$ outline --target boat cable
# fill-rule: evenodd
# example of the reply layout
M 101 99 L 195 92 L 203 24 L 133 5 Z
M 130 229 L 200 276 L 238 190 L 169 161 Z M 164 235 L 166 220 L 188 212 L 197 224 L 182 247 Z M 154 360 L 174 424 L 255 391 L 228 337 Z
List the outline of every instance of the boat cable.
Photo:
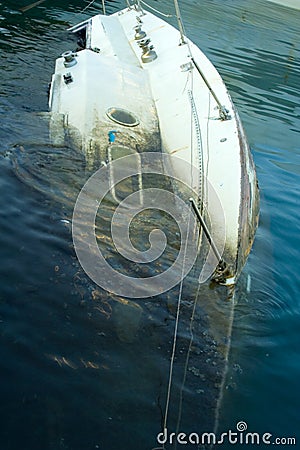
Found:
M 228 109 L 223 105 L 221 103 L 213 89 L 210 85 L 207 79 L 197 63 L 194 58 L 191 49 L 189 42 L 190 41 L 185 39 L 186 34 L 178 2 L 178 0 L 174 0 L 175 9 L 176 13 L 181 40 L 180 45 L 187 44 L 189 49 L 191 61 L 202 78 L 207 87 L 211 93 L 217 104 L 219 111 L 219 116 L 222 121 L 229 120 L 231 119 Z
M 19 12 L 20 11 L 23 13 L 37 6 L 46 1 L 47 0 L 39 0 L 35 2 L 21 8 L 19 8 Z
M 173 377 L 173 373 L 175 357 L 177 341 L 178 333 L 178 328 L 181 308 L 182 298 L 183 285 L 185 265 L 187 250 L 187 239 L 184 244 L 184 251 L 182 267 L 178 298 L 176 314 L 174 332 L 172 350 L 169 372 L 168 385 L 164 417 L 163 426 L 163 433 L 167 429 L 167 425 L 169 409 Z M 191 214 L 189 214 L 188 224 L 187 229 L 189 235 L 191 223 Z M 165 450 L 165 444 L 162 444 L 162 447 L 153 448 L 152 450 Z
M 152 10 L 158 14 L 159 14 L 164 17 L 168 17 L 170 18 L 175 16 L 171 14 L 166 14 L 151 6 L 143 0 L 140 0 L 140 4 L 141 3 L 145 6 L 151 10 Z
M 196 294 L 193 303 L 193 307 L 192 311 L 189 325 L 190 335 L 189 343 L 184 367 L 183 377 L 180 389 L 179 403 L 177 420 L 176 429 L 176 433 L 178 436 L 181 420 L 182 414 L 183 394 L 183 390 L 186 382 L 186 378 L 188 370 L 188 365 L 191 351 L 194 338 L 193 327 L 196 309 L 198 302 L 201 284 L 199 281 L 198 284 Z M 175 450 L 176 450 L 177 446 L 177 441 L 175 441 Z M 200 234 L 198 234 L 198 242 L 200 239 Z M 196 244 L 199 245 L 199 242 Z
M 96 0 L 91 0 L 89 4 L 76 14 L 80 14 L 84 12 L 91 6 L 92 6 L 95 1 Z
M 203 191 L 203 148 L 202 141 L 200 124 L 196 106 L 195 103 L 193 93 L 193 88 L 190 90 L 188 90 L 188 95 L 191 106 L 192 119 L 193 119 L 195 131 L 196 131 L 196 136 L 198 152 L 198 190 L 197 195 L 198 199 L 197 203 L 199 209 L 202 209 Z
M 188 370 L 188 365 L 191 351 L 194 338 L 193 328 L 196 309 L 198 302 L 199 295 L 200 291 L 201 283 L 198 283 L 197 289 L 193 303 L 193 307 L 189 323 L 190 337 L 185 361 L 182 380 L 180 388 L 178 410 L 176 428 L 176 433 L 178 434 L 182 416 L 183 392 L 186 381 L 186 378 Z M 167 421 L 170 402 L 171 389 L 172 385 L 173 369 L 174 364 L 177 340 L 179 320 L 182 300 L 183 278 L 182 278 L 180 283 L 180 287 L 179 291 L 177 308 L 175 325 L 174 332 L 172 353 L 170 365 L 167 398 L 164 419 L 163 432 L 166 433 L 167 431 Z M 162 444 L 162 447 L 155 447 L 150 450 L 165 450 L 165 444 Z M 185 261 L 187 246 L 185 245 L 184 261 Z M 188 231 L 190 227 L 190 217 L 189 215 Z M 200 239 L 200 234 L 198 234 L 197 238 L 198 242 Z M 175 441 L 175 450 L 176 450 L 177 446 L 177 441 Z M 184 270 L 184 263 L 183 261 L 182 274 Z
M 193 114 L 192 109 L 191 107 L 190 126 L 190 150 L 191 148 L 190 157 L 190 173 L 191 185 L 193 188 L 194 184 L 194 172 L 193 168 L 194 164 L 194 133 L 193 118 Z M 190 85 L 192 91 L 193 89 L 193 81 L 194 83 L 193 75 L 193 71 L 189 69 L 188 73 L 187 82 L 190 81 Z M 187 85 L 186 83 L 185 89 Z
M 198 152 L 198 184 L 197 182 L 198 190 L 197 194 L 198 198 L 198 207 L 202 212 L 204 183 L 203 178 L 203 146 L 200 123 L 198 114 L 193 95 L 194 89 L 194 82 L 193 71 L 189 69 L 187 80 L 183 92 L 186 90 L 188 83 L 190 83 L 190 87 L 187 91 L 187 93 L 191 108 L 190 131 L 190 147 L 191 151 L 190 160 L 190 172 L 191 186 L 193 187 L 195 182 L 194 177 L 195 158 L 194 151 L 194 128 L 196 132 L 196 137 Z
M 210 138 L 209 140 L 210 132 L 210 126 L 211 122 L 210 118 L 211 110 L 211 103 L 212 97 L 209 91 L 208 94 L 208 108 L 207 112 L 206 129 L 206 162 L 205 173 L 208 173 L 210 160 Z M 205 177 L 205 186 L 203 187 L 204 191 L 204 193 L 208 193 L 209 189 L 209 186 L 208 177 Z M 207 196 L 206 194 L 205 200 L 203 197 L 202 201 L 204 202 L 201 204 L 207 208 L 208 207 Z

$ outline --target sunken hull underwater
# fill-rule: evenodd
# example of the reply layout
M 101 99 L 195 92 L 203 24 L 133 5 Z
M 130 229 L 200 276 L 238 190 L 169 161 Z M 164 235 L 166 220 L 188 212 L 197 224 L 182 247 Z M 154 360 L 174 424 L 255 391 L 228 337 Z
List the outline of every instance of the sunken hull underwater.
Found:
M 199 398 L 202 410 L 192 412 L 205 431 L 215 430 L 224 386 L 233 315 L 233 303 L 222 298 L 227 286 L 234 286 L 251 249 L 258 221 L 259 197 L 255 169 L 247 141 L 238 114 L 222 79 L 217 71 L 201 50 L 181 32 L 137 4 L 108 16 L 99 14 L 71 28 L 71 32 L 77 37 L 77 49 L 67 50 L 57 59 L 50 90 L 49 104 L 51 112 L 50 127 L 53 144 L 74 146 L 84 153 L 87 166 L 93 171 L 120 156 L 150 152 L 160 152 L 174 158 L 173 173 L 183 176 L 191 190 L 196 211 L 208 218 L 210 229 L 218 246 L 218 232 L 226 234 L 219 262 L 223 264 L 213 277 L 221 283 L 213 290 L 206 284 L 201 289 L 201 298 L 195 310 L 193 334 L 199 336 L 198 345 L 192 346 L 186 379 L 189 391 L 184 394 L 194 402 Z M 190 331 L 187 325 L 191 311 L 189 300 L 183 313 L 182 334 L 179 344 L 178 361 L 182 368 L 186 364 L 182 356 L 189 347 L 186 337 Z M 163 297 L 142 304 L 141 317 L 153 317 L 161 314 Z M 149 321 L 144 320 L 139 336 L 146 346 L 157 348 L 158 333 L 147 332 Z M 169 327 L 158 332 L 168 345 L 159 347 L 169 352 Z M 176 308 L 166 294 L 166 312 L 174 318 Z M 214 202 L 215 194 L 222 207 L 224 230 Z M 190 177 L 191 172 L 184 168 L 189 165 L 196 169 L 195 176 Z M 181 396 L 174 399 L 180 406 Z M 191 292 L 199 290 L 197 286 L 191 288 Z M 202 242 L 206 241 L 207 236 L 202 236 Z M 174 412 L 174 423 L 178 420 Z M 118 298 L 115 304 L 120 305 Z
M 108 158 L 108 149 L 125 154 L 150 151 L 161 151 L 193 165 L 198 175 L 192 179 L 186 174 L 187 181 L 197 196 L 196 201 L 204 206 L 209 217 L 211 229 L 215 231 L 217 241 L 217 231 L 220 226 L 219 211 L 215 212 L 210 191 L 217 194 L 224 214 L 225 246 L 222 258 L 230 269 L 227 275 L 230 283 L 234 284 L 251 249 L 258 221 L 258 191 L 255 169 L 247 141 L 240 120 L 222 79 L 212 64 L 196 45 L 176 29 L 154 15 L 136 6 L 127 8 L 109 16 L 97 15 L 71 28 L 78 39 L 78 48 L 74 51 L 67 51 L 57 61 L 50 89 L 51 133 L 54 142 L 66 137 L 85 154 L 88 165 L 97 167 Z M 183 170 L 176 162 L 174 168 L 175 175 Z M 113 145 L 108 145 L 108 140 L 115 130 Z

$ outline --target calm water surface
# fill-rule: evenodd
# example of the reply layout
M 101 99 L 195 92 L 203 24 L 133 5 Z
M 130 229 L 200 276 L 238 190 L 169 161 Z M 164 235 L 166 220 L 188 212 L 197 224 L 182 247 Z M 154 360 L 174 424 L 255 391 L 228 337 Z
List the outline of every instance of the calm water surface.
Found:
M 47 118 L 36 113 L 47 112 L 47 92 L 56 57 L 73 45 L 65 28 L 88 17 L 87 13 L 78 14 L 83 5 L 78 1 L 48 1 L 23 15 L 17 10 L 27 2 L 0 1 L 0 190 L 1 194 L 0 233 L 0 307 L 1 365 L 0 448 L 4 450 L 70 449 L 152 449 L 155 445 L 155 435 L 160 430 L 162 405 L 174 322 L 170 317 L 176 292 L 145 306 L 153 321 L 143 327 L 138 305 L 113 302 L 82 275 L 73 250 L 69 221 L 73 204 L 85 174 L 82 158 L 71 149 L 52 148 L 47 136 Z M 253 152 L 261 190 L 261 220 L 256 240 L 238 289 L 229 368 L 220 420 L 220 431 L 234 430 L 238 421 L 246 421 L 249 431 L 296 438 L 300 446 L 299 419 L 300 393 L 299 323 L 300 317 L 298 262 L 299 246 L 299 186 L 300 90 L 299 33 L 300 11 L 261 0 L 201 1 L 184 0 L 181 5 L 187 33 L 204 50 L 220 71 L 240 112 Z M 194 396 L 183 420 L 183 431 L 197 431 L 203 428 L 199 422 L 204 421 L 205 401 Z M 169 2 L 154 3 L 165 12 L 170 12 Z M 116 11 L 119 3 L 108 3 L 108 12 Z M 101 6 L 96 2 L 88 12 L 93 15 Z M 213 348 L 214 342 L 205 338 L 205 346 Z M 132 343 L 138 329 L 140 344 Z M 159 303 L 166 300 L 168 308 L 161 308 Z M 249 447 L 241 444 L 237 448 Z

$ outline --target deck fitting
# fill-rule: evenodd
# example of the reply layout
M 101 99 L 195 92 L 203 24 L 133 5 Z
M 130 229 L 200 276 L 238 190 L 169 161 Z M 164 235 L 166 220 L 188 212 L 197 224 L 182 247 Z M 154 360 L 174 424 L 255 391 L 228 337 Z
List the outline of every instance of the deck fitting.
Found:
M 135 40 L 140 40 L 145 38 L 146 36 L 146 32 L 141 29 L 141 25 L 138 25 L 134 27 L 135 33 L 135 37 L 134 35 Z
M 61 56 L 65 59 L 64 62 L 64 66 L 68 68 L 73 66 L 77 64 L 77 61 L 73 52 L 71 51 L 65 51 Z
M 152 44 L 151 46 L 149 37 L 148 39 L 144 39 L 139 41 L 138 44 L 142 50 L 142 54 L 141 58 L 143 63 L 148 63 L 154 61 L 157 57 L 157 55 Z

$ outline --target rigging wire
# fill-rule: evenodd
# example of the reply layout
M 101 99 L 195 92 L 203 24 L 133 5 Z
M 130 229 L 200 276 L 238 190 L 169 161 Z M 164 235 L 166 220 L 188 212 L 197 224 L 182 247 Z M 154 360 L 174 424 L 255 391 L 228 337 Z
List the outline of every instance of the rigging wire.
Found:
M 183 377 L 180 390 L 179 403 L 177 421 L 176 430 L 177 436 L 178 434 L 182 415 L 183 393 L 183 389 L 185 385 L 188 368 L 189 359 L 192 346 L 194 338 L 193 330 L 193 326 L 195 315 L 196 307 L 198 303 L 199 294 L 200 292 L 200 288 L 201 284 L 198 282 L 197 290 L 193 304 L 192 314 L 191 315 L 189 328 L 190 330 L 190 339 L 185 362 Z M 197 246 L 198 246 L 201 239 L 201 235 L 199 232 L 198 236 L 197 241 Z M 177 443 L 176 441 L 175 445 L 175 449 L 176 449 Z
M 198 194 L 202 194 L 202 157 L 202 142 L 201 131 L 197 111 L 194 103 L 193 90 L 193 75 L 192 71 L 189 71 L 191 87 L 188 91 L 188 95 L 191 107 L 191 158 L 193 158 L 194 149 L 193 140 L 193 130 L 196 129 L 197 144 L 199 155 L 200 173 L 198 182 L 199 184 L 198 188 L 199 190 Z M 172 352 L 170 364 L 168 386 L 163 428 L 167 430 L 167 424 L 170 401 L 174 363 L 177 341 L 178 327 L 181 307 L 183 284 L 183 278 L 181 277 L 176 316 L 174 332 Z M 183 391 L 185 384 L 190 354 L 194 336 L 193 333 L 193 323 L 200 290 L 200 284 L 199 282 L 195 297 L 189 326 L 190 330 L 190 340 L 186 357 L 183 377 L 180 390 L 180 394 L 176 429 L 179 430 L 182 413 Z M 185 39 L 185 31 L 178 3 L 178 0 L 174 0 L 175 9 L 180 33 L 180 45 L 187 44 L 191 59 L 192 57 L 191 47 L 188 40 Z M 185 244 L 185 250 L 182 268 L 182 275 L 184 272 L 184 265 L 187 248 L 187 241 Z M 197 246 L 198 246 L 201 238 L 201 234 L 199 232 Z M 190 217 L 189 215 L 188 231 L 190 227 Z M 191 167 L 193 167 L 193 161 L 191 161 Z M 161 449 L 165 449 L 164 443 Z M 139 0 L 144 4 L 144 0 Z M 190 176 L 193 176 L 192 171 Z M 186 89 L 187 83 L 184 89 Z M 188 75 L 187 84 L 189 77 Z
M 78 13 L 76 14 L 80 14 L 84 12 L 91 6 L 92 6 L 95 1 L 96 0 L 91 0 L 89 4 L 85 7 Z
M 157 13 L 164 17 L 174 17 L 174 15 L 170 14 L 166 14 L 162 12 L 151 6 L 143 0 L 140 0 L 140 4 L 141 3 L 151 10 L 152 10 Z
M 46 0 L 39 0 L 35 2 L 21 8 L 19 8 L 19 12 L 20 11 L 23 13 L 39 5 L 45 1 Z
M 196 134 L 197 145 L 198 151 L 198 190 L 197 194 L 198 198 L 197 200 L 197 204 L 200 210 L 202 210 L 203 194 L 203 150 L 201 130 L 198 112 L 196 107 L 193 93 L 193 89 L 188 90 L 188 95 L 191 106 L 192 117 Z M 194 164 L 194 162 L 191 163 Z
M 213 89 L 210 85 L 207 79 L 197 63 L 194 58 L 192 53 L 190 44 L 188 38 L 186 41 L 186 34 L 179 7 L 178 0 L 174 0 L 174 4 L 176 13 L 180 35 L 180 45 L 187 44 L 189 51 L 191 60 L 193 64 L 209 90 L 217 104 L 219 111 L 219 116 L 221 120 L 230 120 L 231 118 L 229 111 L 224 105 L 222 105 L 217 95 Z
M 208 96 L 208 110 L 207 114 L 206 133 L 206 164 L 205 173 L 208 173 L 209 164 L 210 160 L 210 143 L 209 139 L 210 127 L 210 123 L 211 105 L 211 101 L 212 97 L 209 91 Z M 208 189 L 208 177 L 205 177 L 205 185 L 203 188 L 203 206 L 205 207 L 209 206 L 207 205 Z
M 167 395 L 164 419 L 163 430 L 167 429 L 167 424 L 169 409 L 171 392 L 174 366 L 176 348 L 178 331 L 178 327 L 180 314 L 182 297 L 183 285 L 184 274 L 185 264 L 187 249 L 187 239 L 185 243 L 181 277 L 178 299 L 177 307 L 175 324 L 173 342 L 171 359 L 170 364 L 169 375 Z M 189 236 L 191 217 L 192 211 L 190 211 L 188 222 L 187 231 Z M 165 448 L 163 443 L 163 449 Z

